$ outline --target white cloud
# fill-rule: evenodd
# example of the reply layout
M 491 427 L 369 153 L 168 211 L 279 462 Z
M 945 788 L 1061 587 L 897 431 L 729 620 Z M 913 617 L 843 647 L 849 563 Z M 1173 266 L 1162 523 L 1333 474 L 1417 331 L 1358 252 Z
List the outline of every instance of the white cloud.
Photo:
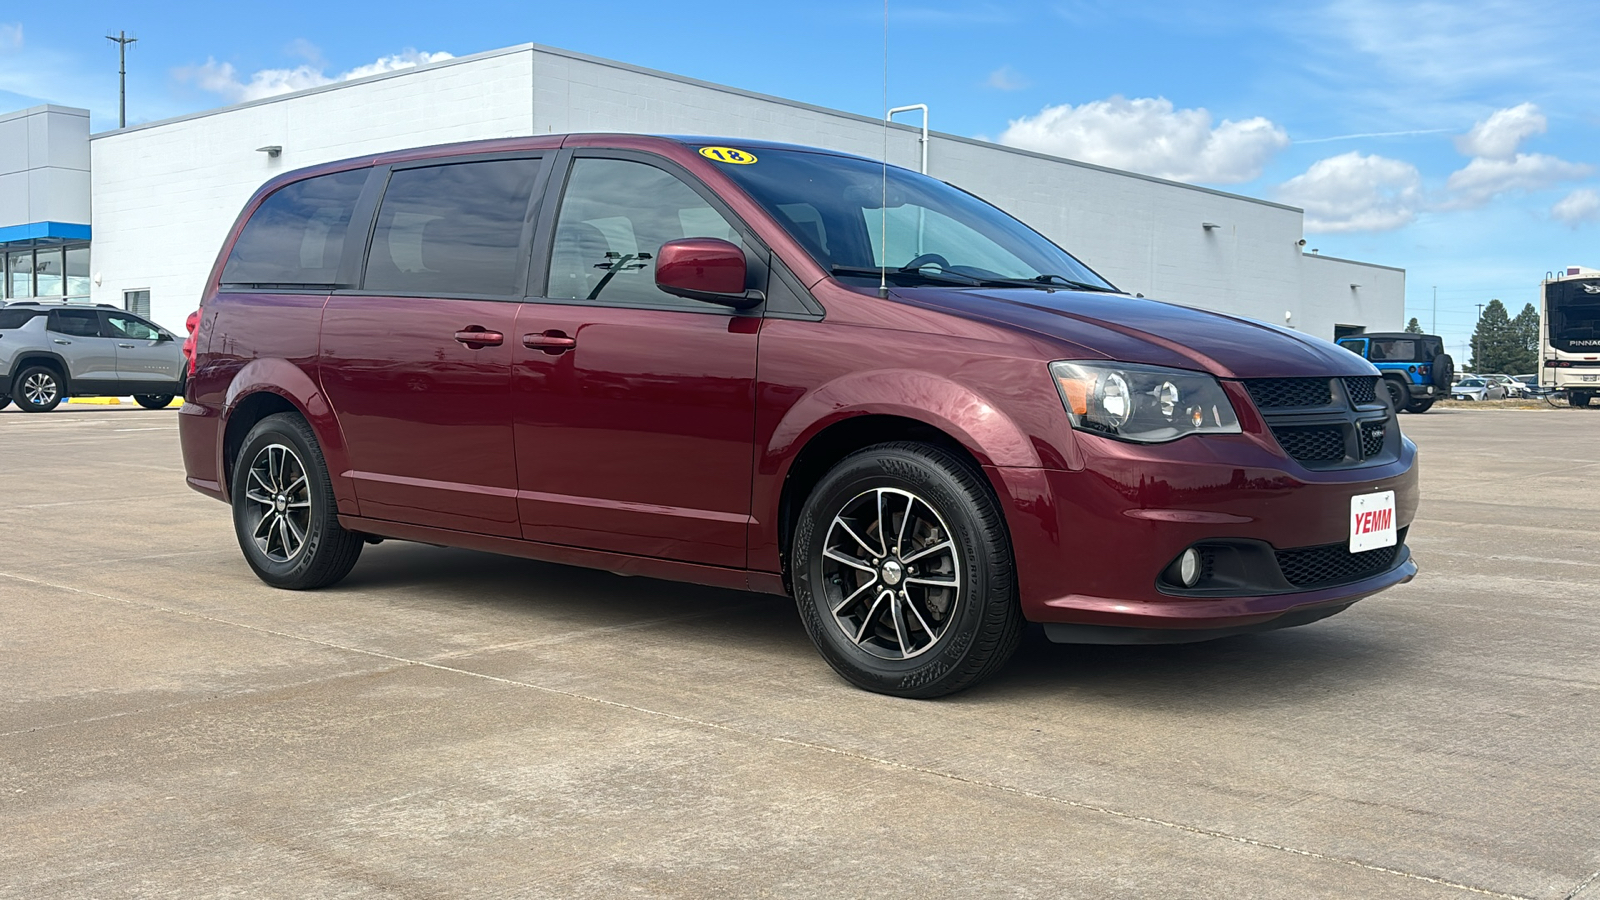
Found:
M 1010 66 L 1006 65 L 991 72 L 985 82 L 987 86 L 998 90 L 1011 91 L 1020 90 L 1030 86 L 1031 82 L 1019 72 Z
M 1547 130 L 1547 120 L 1534 103 L 1526 102 L 1517 106 L 1496 111 L 1486 119 L 1477 122 L 1469 132 L 1454 139 L 1457 149 L 1465 155 L 1496 160 L 1507 160 L 1513 157 L 1523 139 L 1535 134 L 1544 134 Z
M 1289 180 L 1278 189 L 1280 199 L 1305 209 L 1305 231 L 1322 233 L 1387 231 L 1405 226 L 1413 221 L 1423 202 L 1420 173 L 1413 164 L 1378 156 L 1351 152 L 1316 162 L 1304 173 Z
M 1448 205 L 1455 207 L 1469 208 L 1483 205 L 1501 194 L 1514 191 L 1534 191 L 1550 187 L 1560 182 L 1587 177 L 1594 170 L 1590 165 L 1568 162 L 1549 155 L 1519 153 L 1508 159 L 1474 158 L 1463 168 L 1450 175 L 1447 186 L 1454 196 Z
M 319 86 L 368 76 L 452 58 L 452 54 L 442 52 L 430 53 L 407 49 L 401 53 L 385 57 L 334 76 L 327 76 L 320 65 L 304 64 L 291 69 L 263 69 L 255 72 L 246 80 L 242 80 L 233 65 L 209 59 L 203 65 L 179 69 L 174 72 L 180 80 L 193 82 L 202 89 L 219 95 L 229 102 L 238 103 L 261 99 Z
M 1180 181 L 1219 184 L 1246 182 L 1258 176 L 1267 161 L 1290 143 L 1287 132 L 1266 118 L 1256 117 L 1242 121 L 1225 120 L 1213 127 L 1211 114 L 1203 108 L 1176 110 L 1166 98 L 1127 98 L 1116 96 L 1074 107 L 1068 104 L 1046 107 L 1040 113 L 1011 121 L 998 140 L 1003 144 Z
M 22 23 L 0 23 L 0 50 L 20 49 L 24 44 L 23 27 Z
M 1551 208 L 1551 215 L 1558 220 L 1574 227 L 1586 222 L 1600 220 L 1600 194 L 1592 189 L 1580 189 L 1574 191 L 1558 202 Z

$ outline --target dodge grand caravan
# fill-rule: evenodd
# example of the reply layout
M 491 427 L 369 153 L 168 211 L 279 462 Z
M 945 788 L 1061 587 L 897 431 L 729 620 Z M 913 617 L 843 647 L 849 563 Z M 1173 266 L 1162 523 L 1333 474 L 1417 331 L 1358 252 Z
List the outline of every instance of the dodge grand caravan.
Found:
M 751 141 L 571 134 L 434 147 L 350 160 L 286 174 L 259 189 L 230 231 L 203 295 L 180 430 L 190 486 L 229 503 L 244 559 L 266 583 L 293 590 L 333 585 L 353 568 L 364 543 L 386 538 L 459 546 L 626 573 L 791 595 L 820 654 L 849 682 L 910 698 L 950 694 L 995 672 L 1015 649 L 1025 620 L 1065 643 L 1183 642 L 1310 623 L 1416 574 L 1404 539 L 1418 502 L 1414 452 L 1371 363 L 1334 345 L 1270 325 L 1128 295 L 1027 226 L 972 195 L 926 176 L 840 153 Z

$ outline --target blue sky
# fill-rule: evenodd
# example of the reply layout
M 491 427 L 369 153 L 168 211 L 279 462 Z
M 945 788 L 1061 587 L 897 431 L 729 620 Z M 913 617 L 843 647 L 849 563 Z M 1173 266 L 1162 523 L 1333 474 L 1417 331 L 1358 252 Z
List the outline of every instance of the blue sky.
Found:
M 982 137 L 1305 207 L 1308 245 L 1329 254 L 1407 268 L 1409 312 L 1432 326 L 1432 287 L 1438 285 L 1438 328 L 1458 355 L 1481 302 L 1500 297 L 1516 313 L 1546 271 L 1568 264 L 1600 265 L 1600 67 L 1583 43 L 1600 23 L 1600 4 L 1573 2 L 1310 0 L 1304 3 L 952 2 L 891 2 L 890 101 L 931 104 L 935 130 Z M 533 41 L 864 114 L 882 110 L 882 4 L 820 0 L 807 4 L 729 4 L 457 2 L 215 4 L 88 2 L 66 14 L 46 6 L 17 6 L 0 13 L 0 112 L 45 101 L 91 108 L 96 130 L 116 125 L 116 49 L 103 35 L 124 28 L 140 39 L 129 54 L 129 121 L 147 121 L 441 54 L 461 55 Z

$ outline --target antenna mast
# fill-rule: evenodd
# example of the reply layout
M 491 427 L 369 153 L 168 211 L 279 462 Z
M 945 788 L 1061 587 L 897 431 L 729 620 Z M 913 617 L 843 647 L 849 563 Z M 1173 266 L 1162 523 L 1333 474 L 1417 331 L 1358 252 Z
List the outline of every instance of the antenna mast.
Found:
M 126 128 L 126 52 L 127 46 L 136 42 L 138 38 L 131 38 L 127 36 L 125 31 L 119 31 L 117 35 L 106 35 L 107 39 L 119 45 L 119 76 L 120 80 L 119 97 L 119 128 Z

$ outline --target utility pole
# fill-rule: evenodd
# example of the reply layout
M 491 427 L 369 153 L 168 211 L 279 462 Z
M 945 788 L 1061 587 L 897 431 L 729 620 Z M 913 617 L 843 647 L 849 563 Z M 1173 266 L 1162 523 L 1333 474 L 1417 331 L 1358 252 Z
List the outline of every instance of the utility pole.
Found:
M 1477 370 L 1480 368 L 1479 352 L 1482 314 L 1485 304 L 1477 303 L 1478 316 L 1473 337 L 1473 352 L 1474 374 L 1478 374 Z
M 119 128 L 126 128 L 126 50 L 128 45 L 136 42 L 138 38 L 131 38 L 127 36 L 125 31 L 119 31 L 117 35 L 106 35 L 107 39 L 119 45 L 119 73 L 120 79 L 119 102 Z

